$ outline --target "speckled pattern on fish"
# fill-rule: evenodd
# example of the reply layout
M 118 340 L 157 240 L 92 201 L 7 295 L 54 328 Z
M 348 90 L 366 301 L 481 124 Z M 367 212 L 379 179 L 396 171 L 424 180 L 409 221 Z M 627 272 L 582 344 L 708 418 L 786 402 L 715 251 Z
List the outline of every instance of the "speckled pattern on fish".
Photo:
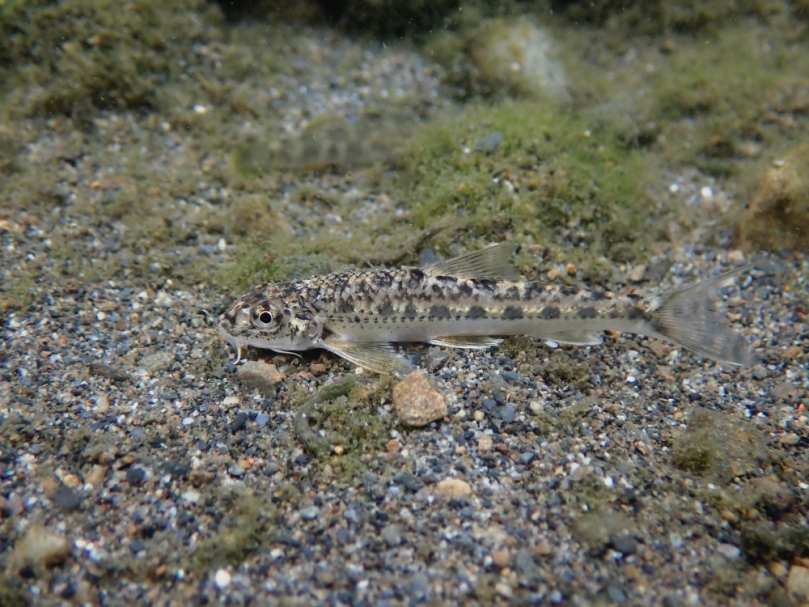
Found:
M 735 364 L 749 364 L 756 360 L 744 338 L 727 327 L 710 309 L 710 297 L 740 270 L 729 273 L 672 294 L 646 299 L 634 294 L 617 296 L 609 292 L 515 280 L 517 273 L 508 261 L 515 247 L 500 245 L 417 269 L 341 272 L 294 282 L 260 285 L 236 302 L 220 319 L 220 334 L 240 351 L 246 345 L 286 352 L 324 348 L 362 366 L 379 372 L 400 370 L 403 363 L 390 349 L 391 342 L 422 342 L 460 348 L 484 348 L 501 343 L 495 336 L 528 335 L 551 341 L 579 345 L 595 345 L 601 342 L 598 332 L 609 329 L 662 338 L 718 360 Z

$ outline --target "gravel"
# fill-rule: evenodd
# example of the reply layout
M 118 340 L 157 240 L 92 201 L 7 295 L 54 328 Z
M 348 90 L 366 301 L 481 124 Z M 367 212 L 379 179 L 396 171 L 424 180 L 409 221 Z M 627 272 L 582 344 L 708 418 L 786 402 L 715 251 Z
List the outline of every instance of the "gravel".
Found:
M 806 297 L 807 260 L 799 255 L 761 255 L 738 288 L 722 294 L 721 308 L 756 347 L 763 361 L 751 369 L 726 368 L 650 339 L 609 335 L 598 348 L 552 348 L 521 338 L 486 351 L 401 347 L 423 369 L 398 396 L 391 380 L 358 372 L 340 359 L 311 352 L 298 357 L 248 351 L 239 366 L 216 332 L 216 313 L 224 308 L 223 296 L 207 287 L 178 287 L 166 276 L 98 281 L 66 281 L 46 290 L 36 304 L 8 312 L 0 329 L 0 549 L 14 581 L 28 596 L 114 605 L 139 604 L 454 604 L 601 602 L 654 605 L 698 602 L 747 583 L 744 598 L 765 597 L 788 582 L 794 595 L 809 594 L 809 576 L 789 538 L 805 532 L 807 447 L 809 440 Z M 292 70 L 287 97 L 277 102 L 281 125 L 292 130 L 303 120 L 292 108 L 305 106 L 306 112 L 360 110 L 363 98 L 343 83 L 309 82 L 306 70 Z M 651 260 L 642 278 L 665 266 L 659 289 L 677 288 L 732 267 L 725 248 L 673 243 Z M 433 99 L 436 76 L 409 52 L 366 48 L 368 88 L 395 90 L 413 81 Z M 312 449 L 296 438 L 295 418 L 305 398 L 347 376 L 355 376 L 357 387 L 323 406 L 310 421 L 327 450 Z M 19 222 L 19 231 L 0 230 L 4 263 L 25 264 L 42 254 L 43 228 Z M 50 225 L 90 251 L 112 250 L 120 227 L 60 220 L 56 212 Z M 178 133 L 165 133 L 175 159 L 191 153 Z M 311 36 L 303 40 L 328 58 L 334 40 Z M 122 128 L 123 145 L 140 145 L 139 126 Z M 225 254 L 215 240 L 206 251 L 216 264 Z M 585 370 L 585 381 L 565 381 L 561 372 Z M 689 425 L 691 419 L 715 422 L 707 434 Z M 102 117 L 107 125 L 136 119 L 111 113 Z M 187 184 L 189 200 L 210 189 Z M 623 266 L 621 274 L 640 280 L 640 270 Z

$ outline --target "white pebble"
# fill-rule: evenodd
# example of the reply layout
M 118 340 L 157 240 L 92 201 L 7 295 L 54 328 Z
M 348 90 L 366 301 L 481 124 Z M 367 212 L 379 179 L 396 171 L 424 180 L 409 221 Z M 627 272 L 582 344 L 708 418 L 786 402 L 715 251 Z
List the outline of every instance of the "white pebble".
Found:
M 712 188 L 708 186 L 706 186 L 700 189 L 700 196 L 705 199 L 711 199 L 714 195 Z
M 227 243 L 225 239 L 224 238 L 220 238 L 217 244 L 217 247 L 220 251 L 224 252 L 225 251 L 227 247 Z
M 230 584 L 231 580 L 231 574 L 224 569 L 219 569 L 215 575 L 215 585 L 220 589 L 224 589 Z
M 673 183 L 669 185 L 668 190 L 670 194 L 676 194 L 680 189 L 680 185 L 676 183 Z

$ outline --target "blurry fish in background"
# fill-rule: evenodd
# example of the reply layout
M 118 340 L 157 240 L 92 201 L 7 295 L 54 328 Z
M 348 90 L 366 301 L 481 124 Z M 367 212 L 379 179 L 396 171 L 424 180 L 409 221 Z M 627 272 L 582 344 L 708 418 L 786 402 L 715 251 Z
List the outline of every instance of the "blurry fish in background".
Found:
M 364 116 L 352 121 L 342 117 L 331 115 L 325 115 L 312 120 L 298 135 L 267 141 L 249 141 L 237 148 L 231 156 L 231 166 L 237 172 L 243 174 L 260 174 L 270 170 L 285 169 L 324 170 L 333 167 L 340 169 L 349 169 L 381 163 L 386 164 L 395 160 L 397 151 L 413 131 L 414 122 L 403 117 Z

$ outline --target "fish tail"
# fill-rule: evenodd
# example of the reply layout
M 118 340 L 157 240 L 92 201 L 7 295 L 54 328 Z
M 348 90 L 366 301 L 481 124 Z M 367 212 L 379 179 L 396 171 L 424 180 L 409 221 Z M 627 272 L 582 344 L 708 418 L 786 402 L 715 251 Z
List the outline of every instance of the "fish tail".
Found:
M 652 301 L 649 311 L 650 335 L 670 341 L 709 358 L 725 363 L 744 366 L 755 364 L 758 360 L 750 345 L 743 336 L 729 327 L 723 318 L 712 309 L 711 302 L 719 295 L 719 290 L 743 272 L 750 269 L 749 265 L 715 277 L 688 288 L 661 296 Z

